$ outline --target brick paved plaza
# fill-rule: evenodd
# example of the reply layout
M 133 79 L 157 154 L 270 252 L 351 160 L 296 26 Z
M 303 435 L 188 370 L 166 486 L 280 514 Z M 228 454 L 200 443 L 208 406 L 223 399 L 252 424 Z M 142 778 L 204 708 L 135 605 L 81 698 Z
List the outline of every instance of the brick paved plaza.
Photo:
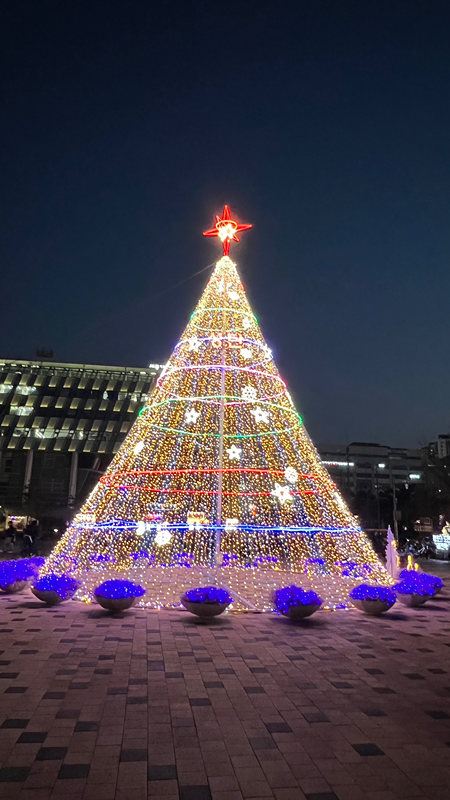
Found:
M 422 609 L 405 611 L 400 606 L 377 620 L 355 612 L 320 613 L 298 626 L 275 615 L 226 615 L 205 626 L 184 611 L 158 612 L 138 609 L 113 617 L 98 608 L 71 601 L 53 609 L 42 606 L 30 593 L 0 597 L 0 797 L 36 800 L 80 798 L 84 800 L 140 800 L 147 797 L 168 800 L 235 800 L 265 798 L 288 800 L 390 800 L 416 798 L 447 800 L 450 796 L 450 595 L 446 591 Z

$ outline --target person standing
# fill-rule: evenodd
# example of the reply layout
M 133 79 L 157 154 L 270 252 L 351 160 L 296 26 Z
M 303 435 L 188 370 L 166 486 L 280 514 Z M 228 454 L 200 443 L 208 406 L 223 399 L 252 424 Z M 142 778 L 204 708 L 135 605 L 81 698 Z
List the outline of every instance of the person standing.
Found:
M 23 545 L 24 555 L 29 557 L 34 554 L 35 550 L 35 543 L 37 538 L 38 532 L 38 524 L 37 520 L 32 520 L 26 527 L 23 536 Z
M 17 532 L 12 520 L 10 520 L 7 527 L 4 541 L 3 550 L 6 553 L 13 553 L 16 540 Z

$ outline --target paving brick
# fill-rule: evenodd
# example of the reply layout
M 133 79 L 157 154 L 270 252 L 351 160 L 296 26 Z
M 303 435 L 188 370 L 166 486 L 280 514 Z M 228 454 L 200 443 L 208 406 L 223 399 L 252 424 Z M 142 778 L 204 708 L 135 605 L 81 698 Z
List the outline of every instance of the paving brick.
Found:
M 54 747 L 48 746 L 46 747 L 40 748 L 36 756 L 36 761 L 46 761 L 63 760 L 66 755 L 68 747 Z
M 432 718 L 436 720 L 450 719 L 450 715 L 445 712 L 441 710 L 428 710 L 430 711 L 426 711 L 426 714 Z
M 5 689 L 4 694 L 23 694 L 27 691 L 28 687 L 20 686 L 12 686 Z
M 359 755 L 364 756 L 377 756 L 384 755 L 383 751 L 375 744 L 371 743 L 365 743 L 361 744 L 352 744 L 353 747 Z
M 98 731 L 99 727 L 99 723 L 94 721 L 77 721 L 75 725 L 75 730 L 74 728 L 75 733 L 80 732 L 87 732 Z
M 4 767 L 0 769 L 0 782 L 5 783 L 14 783 L 21 782 L 25 781 L 28 775 L 29 771 L 29 767 Z M 2 791 L 3 796 L 6 796 Z
M 176 765 L 161 765 L 157 766 L 148 766 L 148 781 L 164 781 L 177 780 L 177 769 Z
M 78 719 L 79 715 L 80 715 L 81 711 L 80 709 L 62 709 L 57 712 L 55 719 Z
M 44 742 L 48 734 L 47 732 L 23 732 L 19 737 L 17 741 L 19 744 L 40 743 Z
M 277 745 L 271 737 L 250 737 L 249 742 L 255 751 L 264 750 L 276 749 Z
M 90 768 L 90 764 L 63 764 L 60 769 L 58 775 L 58 779 L 84 779 L 88 777 Z
M 318 793 L 309 793 L 305 795 L 306 800 L 341 800 L 340 797 L 333 792 L 320 792 Z
M 211 792 L 209 786 L 197 785 L 190 786 L 179 786 L 179 796 L 180 800 L 212 800 Z
M 13 718 L 8 719 L 4 720 L 0 727 L 0 728 L 5 729 L 21 729 L 26 728 L 30 721 L 29 719 Z
M 147 749 L 122 749 L 120 756 L 120 762 L 136 762 L 147 761 Z
M 191 698 L 189 701 L 190 705 L 194 707 L 201 706 L 210 706 L 211 702 L 209 698 Z

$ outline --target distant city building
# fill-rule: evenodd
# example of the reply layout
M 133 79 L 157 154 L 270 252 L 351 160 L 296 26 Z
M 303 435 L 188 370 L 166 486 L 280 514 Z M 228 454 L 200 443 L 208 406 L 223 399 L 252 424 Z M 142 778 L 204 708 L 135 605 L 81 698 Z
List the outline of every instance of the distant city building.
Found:
M 73 513 L 72 509 L 83 500 L 120 447 L 139 411 L 146 401 L 163 366 L 151 363 L 148 369 L 4 359 L 0 361 L 0 504 L 9 514 L 26 514 L 30 516 L 69 519 Z
M 369 491 L 376 494 L 383 489 L 395 486 L 422 482 L 422 472 L 423 452 L 419 449 L 394 448 L 376 443 L 354 442 L 348 445 L 338 445 L 322 444 L 317 447 L 323 463 L 339 487 L 346 489 L 354 493 L 361 491 Z
M 434 456 L 440 458 L 445 458 L 450 456 L 450 434 L 440 434 L 435 442 L 429 442 L 428 449 L 430 456 Z

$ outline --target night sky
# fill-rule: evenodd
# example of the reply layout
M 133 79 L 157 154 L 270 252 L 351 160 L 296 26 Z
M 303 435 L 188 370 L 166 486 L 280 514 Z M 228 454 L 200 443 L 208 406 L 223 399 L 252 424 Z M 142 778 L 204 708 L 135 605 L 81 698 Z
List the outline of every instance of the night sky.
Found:
M 450 424 L 450 47 L 450 4 L 441 2 L 268 2 L 232 4 L 138 0 L 4 0 L 0 7 L 0 262 L 2 314 L 0 357 L 31 359 L 38 347 L 53 348 L 57 361 L 138 366 L 165 362 L 178 340 L 211 270 L 173 287 L 219 258 L 220 245 L 201 236 L 227 202 L 240 220 L 255 225 L 232 250 L 264 334 L 315 442 L 376 441 L 394 446 L 418 446 L 449 430 Z

